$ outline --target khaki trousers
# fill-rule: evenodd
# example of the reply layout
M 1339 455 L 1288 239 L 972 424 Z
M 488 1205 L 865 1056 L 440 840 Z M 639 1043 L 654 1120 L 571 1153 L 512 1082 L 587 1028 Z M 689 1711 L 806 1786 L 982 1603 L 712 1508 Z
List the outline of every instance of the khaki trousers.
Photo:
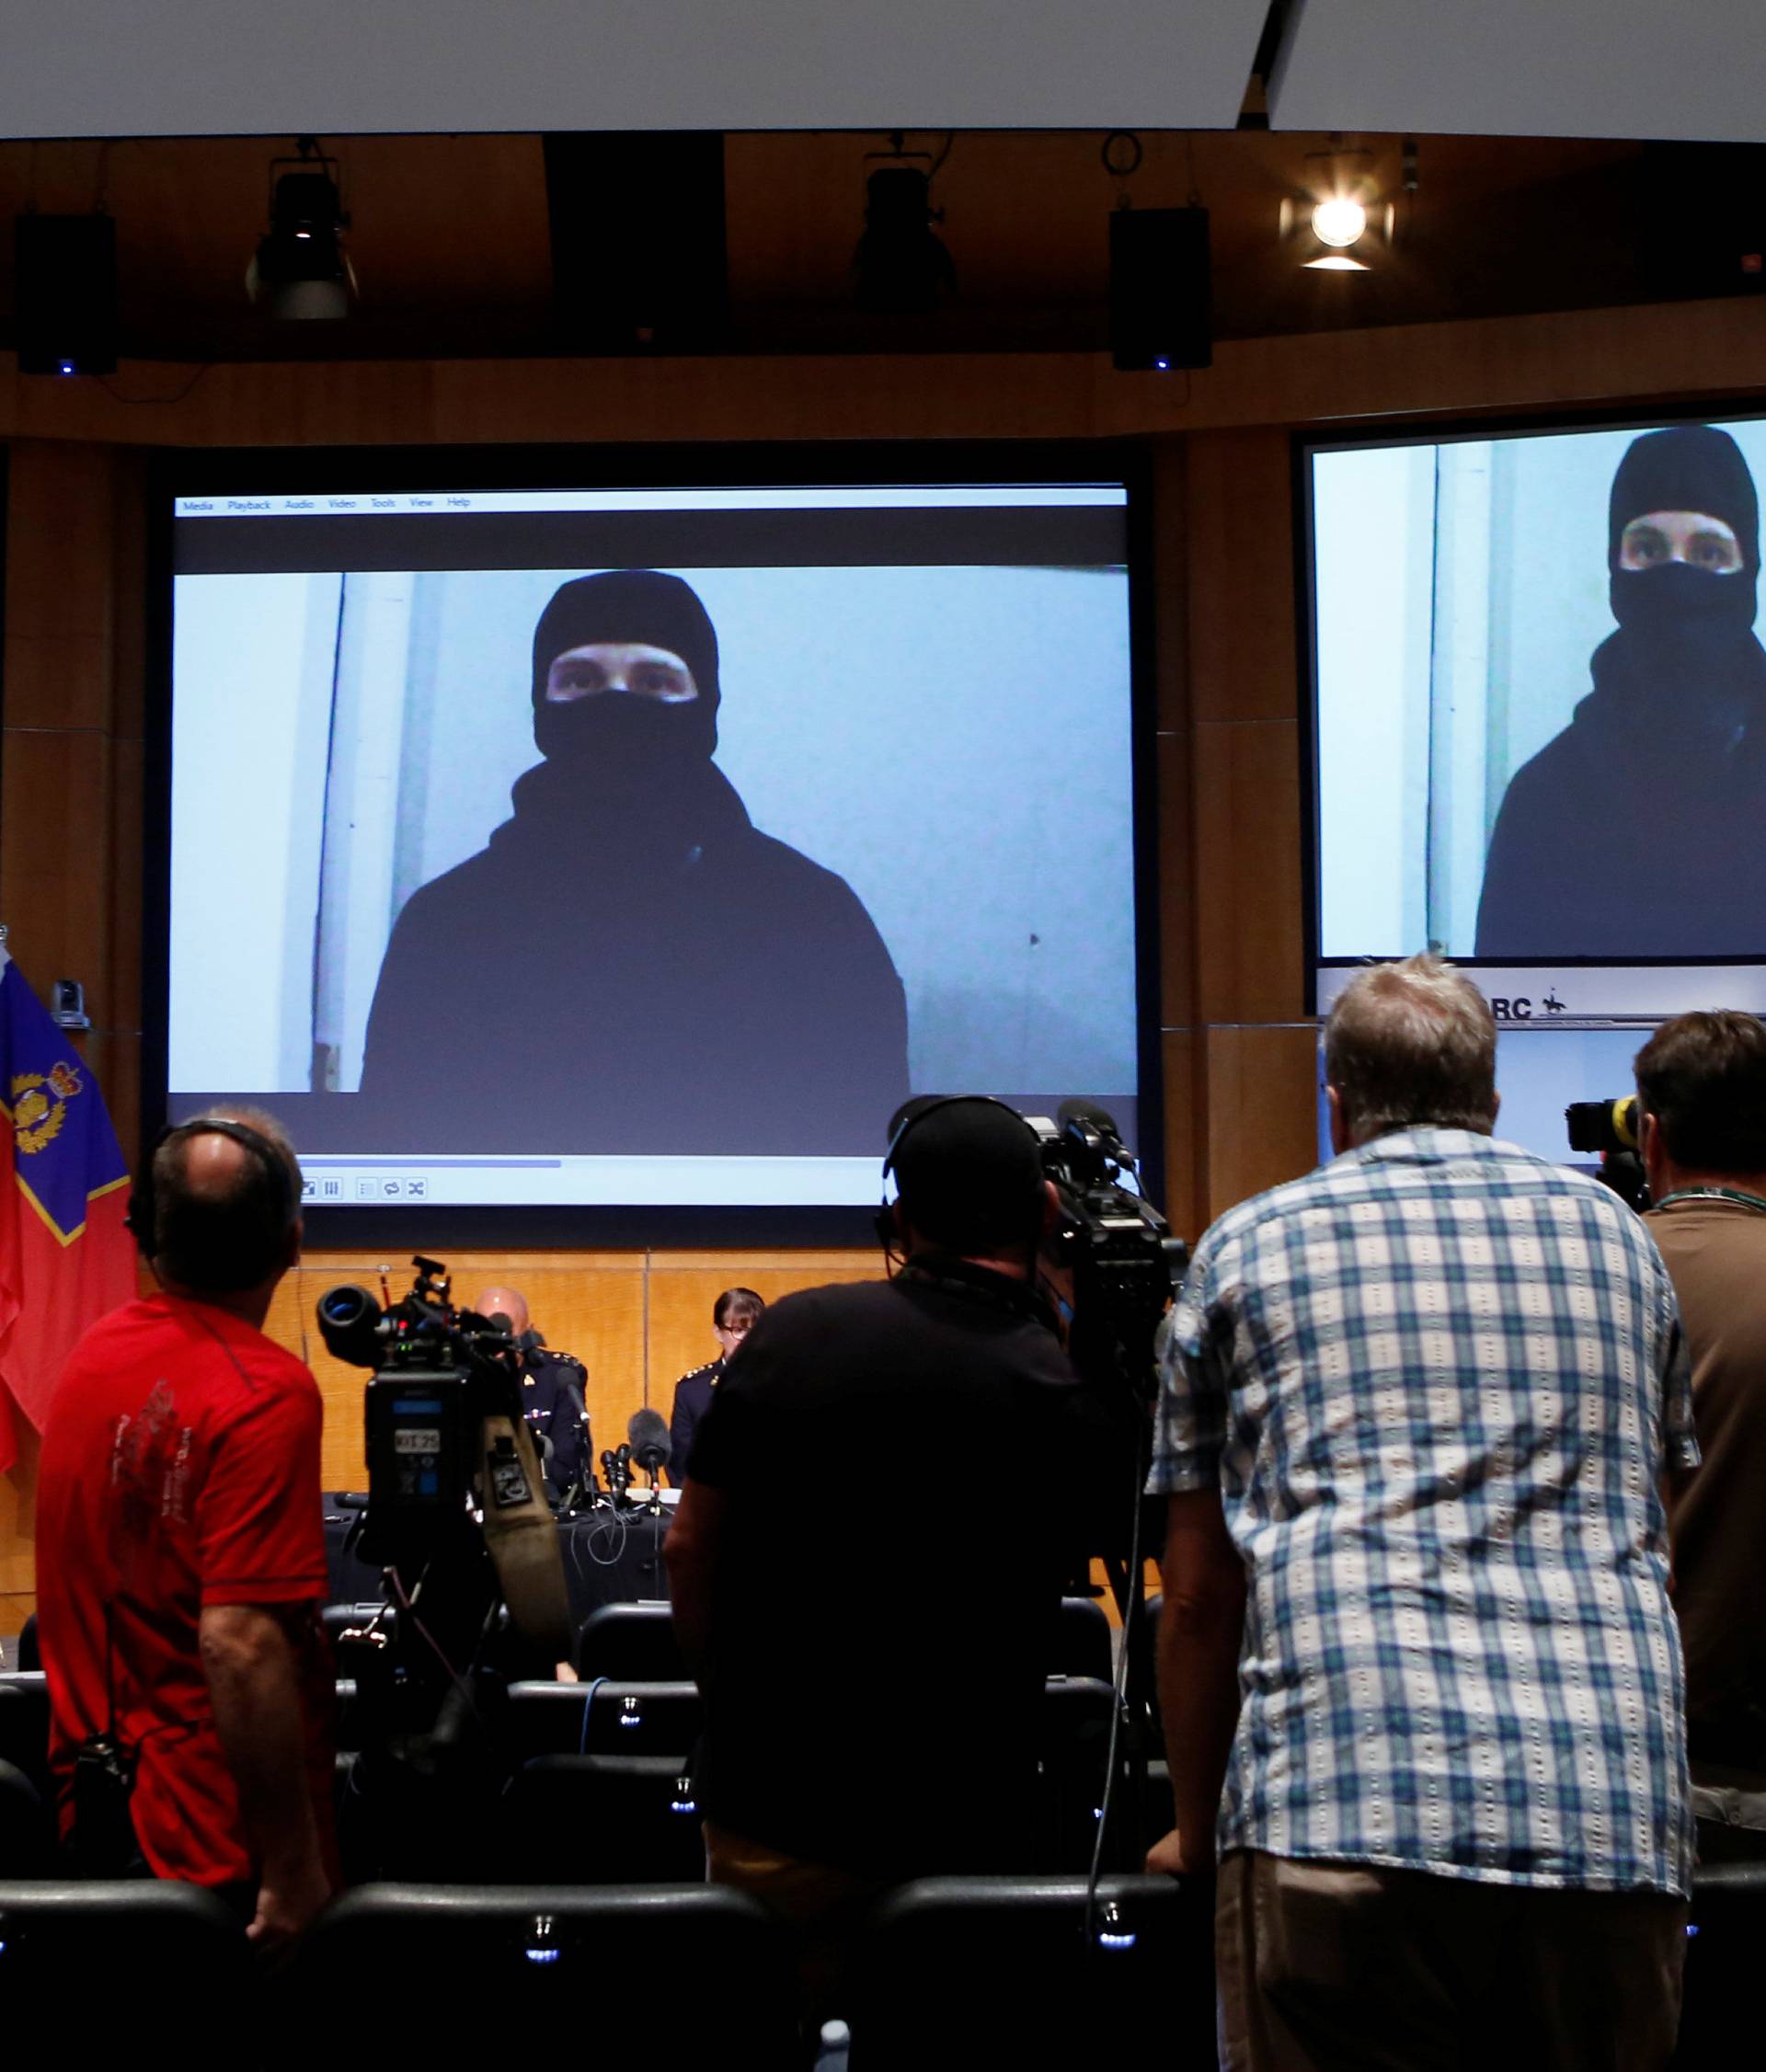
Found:
M 1223 2065 L 1233 2072 L 1486 2072 L 1536 2066 L 1560 2072 L 1658 2072 L 1670 2059 L 1678 2032 L 1687 1905 L 1666 1895 L 1497 1884 L 1417 1872 L 1236 1850 L 1220 1864 L 1216 1922 Z

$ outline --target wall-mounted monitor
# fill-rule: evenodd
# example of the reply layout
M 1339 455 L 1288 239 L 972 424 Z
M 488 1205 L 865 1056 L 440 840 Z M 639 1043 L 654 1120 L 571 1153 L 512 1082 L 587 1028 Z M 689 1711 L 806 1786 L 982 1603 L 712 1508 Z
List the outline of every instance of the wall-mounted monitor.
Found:
M 1755 628 L 1761 545 L 1758 485 L 1766 480 L 1766 419 L 1728 411 L 1702 421 L 1634 421 L 1331 439 L 1300 445 L 1312 757 L 1310 975 L 1322 1011 L 1359 961 L 1434 947 L 1472 967 L 1507 1028 L 1642 1035 L 1661 1017 L 1697 1006 L 1766 1010 L 1766 656 Z
M 220 1097 L 258 1101 L 285 1118 L 302 1152 L 310 1208 L 352 1218 L 474 1211 L 476 1226 L 593 1233 L 575 1211 L 640 1212 L 639 1231 L 682 1210 L 802 1212 L 874 1205 L 889 1116 L 912 1092 L 990 1091 L 1035 1114 L 1076 1093 L 1112 1107 L 1137 1149 L 1147 1136 L 1156 1009 L 1131 616 L 1131 455 L 1099 448 L 873 454 L 470 451 L 168 457 L 156 477 L 165 574 L 163 763 L 155 779 L 166 865 L 152 919 L 165 1049 L 148 1061 L 148 1110 L 182 1117 Z

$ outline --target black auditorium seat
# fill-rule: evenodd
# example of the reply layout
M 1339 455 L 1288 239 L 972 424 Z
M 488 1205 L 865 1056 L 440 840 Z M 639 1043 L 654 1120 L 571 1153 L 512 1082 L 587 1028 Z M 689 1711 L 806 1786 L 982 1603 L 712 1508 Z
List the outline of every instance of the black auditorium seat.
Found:
M 510 1751 L 517 1761 L 549 1754 L 591 1754 L 669 1757 L 683 1767 L 702 1731 L 703 1707 L 697 1689 L 692 1683 L 586 1679 L 580 1683 L 520 1682 L 510 1687 L 508 1721 Z
M 1704 2067 L 1743 2062 L 1748 2049 L 1744 2039 L 1757 2029 L 1760 1952 L 1766 1948 L 1766 1861 L 1711 1864 L 1695 1874 L 1687 1946 L 1680 2044 L 1673 2063 L 1678 2072 L 1702 2072 Z
M 523 1765 L 508 1785 L 499 1829 L 509 1878 L 585 1884 L 678 1883 L 704 1878 L 705 1854 L 699 1813 L 684 1763 L 668 1757 L 540 1755 Z
M 1021 2072 L 1066 2072 L 1087 2064 L 1157 2066 L 1164 2072 L 1215 2072 L 1216 2060 L 1211 1885 L 1135 1875 L 1101 1881 L 1090 1940 L 1086 1935 L 1085 1880 L 1079 1878 L 950 1878 L 918 1881 L 885 1897 L 860 1947 L 844 2014 L 852 2030 L 850 2072 L 967 2072 L 995 2065 Z
M 24 1773 L 40 1792 L 47 1792 L 50 1711 L 46 1677 L 42 1671 L 0 1673 L 0 1761 L 9 1763 Z
M 1047 1680 L 1038 1723 L 1038 1803 L 1027 1835 L 1038 1871 L 1051 1873 L 1086 1871 L 1089 1867 L 1106 1778 L 1109 1731 L 1115 1702 L 1113 1687 L 1096 1678 L 1071 1677 Z
M 1088 1597 L 1070 1597 L 1061 1599 L 1057 1633 L 1056 1658 L 1047 1666 L 1049 1674 L 1068 1677 L 1083 1677 L 1110 1682 L 1114 1668 L 1111 1629 L 1107 1616 L 1098 1601 Z
M 671 1608 L 666 1603 L 644 1601 L 604 1604 L 590 1614 L 580 1630 L 577 1667 L 585 1680 L 597 1676 L 653 1682 L 688 1680 L 690 1673 L 673 1628 Z
M 28 2034 L 34 2017 L 71 2042 L 75 2059 L 112 2056 L 120 2031 L 106 2024 L 151 2024 L 155 2009 L 181 2008 L 201 2028 L 187 2034 L 181 2053 L 193 2063 L 209 2055 L 201 2036 L 242 2069 L 265 2062 L 252 2043 L 259 2026 L 249 2018 L 258 1973 L 241 1922 L 217 1895 L 191 1884 L 155 1880 L 76 1881 L 59 1878 L 0 1883 L 0 1974 L 4 1977 L 8 2028 Z
M 42 1794 L 23 1772 L 9 1762 L 0 1761 L 0 1880 L 35 1879 L 54 1875 L 61 1868 L 52 1814 Z
M 701 2067 L 788 2067 L 795 2058 L 795 1982 L 781 1930 L 755 1902 L 732 1891 L 702 1885 L 671 1889 L 382 1885 L 362 1886 L 340 1898 L 315 1928 L 299 1957 L 296 1984 L 313 2063 L 324 2062 L 344 2044 L 352 2062 L 501 2065 L 528 2039 L 535 2049 L 633 2056 L 638 2063 Z

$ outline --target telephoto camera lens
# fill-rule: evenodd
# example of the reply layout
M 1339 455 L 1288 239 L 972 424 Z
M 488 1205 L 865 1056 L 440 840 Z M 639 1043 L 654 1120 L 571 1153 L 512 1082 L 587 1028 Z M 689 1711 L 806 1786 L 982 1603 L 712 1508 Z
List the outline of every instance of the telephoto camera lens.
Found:
M 377 1364 L 379 1331 L 383 1314 L 380 1303 L 371 1291 L 356 1284 L 342 1284 L 324 1293 L 317 1303 L 317 1319 L 324 1342 L 332 1356 L 350 1364 L 371 1368 Z

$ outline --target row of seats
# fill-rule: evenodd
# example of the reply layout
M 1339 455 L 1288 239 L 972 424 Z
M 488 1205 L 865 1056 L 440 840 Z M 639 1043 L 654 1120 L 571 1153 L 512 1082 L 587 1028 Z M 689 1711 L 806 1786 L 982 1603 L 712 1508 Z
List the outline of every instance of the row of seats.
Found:
M 217 1899 L 194 1888 L 148 1883 L 75 1884 L 0 1883 L 0 1989 L 9 2009 L 75 2007 L 101 1976 L 109 2005 L 158 2005 L 171 1980 L 201 1981 L 204 2033 L 226 2040 L 229 2064 L 309 2066 L 341 2044 L 364 2063 L 396 2050 L 402 2061 L 500 2062 L 522 2038 L 613 2046 L 662 2064 L 775 2068 L 803 2062 L 796 2033 L 797 1988 L 791 1949 L 775 1921 L 748 1896 L 702 1883 L 629 1888 L 367 1885 L 342 1895 L 318 1922 L 284 1982 L 259 1977 L 235 1920 Z M 863 1940 L 846 2009 L 854 2072 L 972 2066 L 992 2060 L 1022 2068 L 1070 2067 L 1110 2047 L 1176 2072 L 1215 2066 L 1208 1888 L 1138 1876 L 1104 1881 L 1088 1937 L 1084 1883 L 1075 1878 L 925 1880 L 886 1896 Z
M 509 1687 L 499 1731 L 513 1764 L 548 1755 L 588 1754 L 668 1756 L 684 1760 L 692 1754 L 703 1728 L 703 1703 L 692 1682 L 595 1679 L 581 1683 L 521 1682 Z M 0 1673 L 0 1757 L 39 1782 L 46 1781 L 50 1712 L 46 1676 L 37 1671 Z M 1109 1683 L 1092 1677 L 1051 1677 L 1045 1685 L 1038 1740 L 1051 1753 L 1107 1733 L 1114 1700 Z M 337 1683 L 337 1746 L 344 1754 L 361 1747 L 366 1723 L 356 1683 L 344 1678 Z M 937 1679 L 927 1679 L 927 1705 L 936 1705 Z
M 590 1615 L 580 1631 L 578 1658 L 579 1673 L 586 1679 L 598 1677 L 656 1682 L 684 1680 L 689 1675 L 672 1624 L 671 1608 L 664 1602 L 607 1604 Z M 1114 1666 L 1111 1625 L 1098 1602 L 1086 1597 L 1063 1597 L 1045 1667 L 1046 1674 L 1110 1681 Z
M 747 1896 L 702 1884 L 622 1888 L 367 1885 L 341 1896 L 320 1920 L 282 1982 L 259 1975 L 235 1918 L 216 1897 L 188 1886 L 140 1883 L 0 1883 L 0 1994 L 10 2009 L 77 2007 L 101 1976 L 109 2005 L 157 2005 L 171 1980 L 201 1981 L 204 2032 L 226 2039 L 229 2064 L 276 2072 L 345 2043 L 352 2055 L 503 2055 L 519 2037 L 600 2043 L 698 2067 L 784 2066 L 801 2061 L 794 2033 L 796 1990 L 790 1951 L 778 1926 Z M 845 2008 L 854 2072 L 953 2072 L 995 2062 L 1030 2072 L 1105 2059 L 1186 2072 L 1216 2065 L 1208 1883 L 1125 1876 L 1103 1880 L 1089 1917 L 1082 1879 L 935 1879 L 904 1886 L 884 1898 L 862 1939 Z M 1678 2068 L 1725 2063 L 1750 2031 L 1756 1955 L 1766 1929 L 1766 1866 L 1716 1866 L 1697 1880 Z
M 588 1684 L 522 1683 L 510 1688 L 498 1734 L 513 1774 L 489 1834 L 473 1837 L 483 1851 L 483 1876 L 590 1882 L 670 1881 L 701 1874 L 704 1856 L 689 1771 L 702 1721 L 700 1695 L 692 1684 L 593 1681 Z M 1091 1862 L 1115 1700 L 1111 1686 L 1094 1677 L 1050 1678 L 1037 1719 L 1038 1779 L 1022 1826 L 1028 1860 L 1051 1872 L 1083 1869 Z M 0 1677 L 0 1875 L 36 1876 L 53 1872 L 46 1760 L 49 1713 L 46 1680 L 39 1671 Z M 350 1861 L 409 1871 L 414 1860 L 402 1837 L 401 1781 L 371 1756 L 360 1756 L 359 1709 L 353 1685 L 339 1684 L 339 1826 Z M 1124 1806 L 1125 1836 L 1156 1833 Z M 926 1679 L 926 1704 L 935 1715 L 940 1685 Z M 1110 1860 L 1139 1860 L 1132 1843 Z M 986 1790 L 983 1778 L 966 1780 L 969 1790 Z
M 579 1673 L 585 1681 L 605 1678 L 626 1683 L 674 1684 L 692 1680 L 674 1630 L 671 1607 L 664 1601 L 606 1604 L 591 1613 L 580 1630 L 578 1650 Z M 1110 1681 L 1113 1671 L 1112 1631 L 1099 1603 L 1085 1597 L 1063 1598 L 1046 1670 L 1049 1675 Z M 322 1621 L 339 1659 L 339 1676 L 348 1682 L 353 1644 L 350 1637 L 373 1625 L 389 1638 L 396 1635 L 396 1611 L 377 1603 L 326 1606 Z M 41 1671 L 33 1613 L 20 1634 L 15 1673 Z

